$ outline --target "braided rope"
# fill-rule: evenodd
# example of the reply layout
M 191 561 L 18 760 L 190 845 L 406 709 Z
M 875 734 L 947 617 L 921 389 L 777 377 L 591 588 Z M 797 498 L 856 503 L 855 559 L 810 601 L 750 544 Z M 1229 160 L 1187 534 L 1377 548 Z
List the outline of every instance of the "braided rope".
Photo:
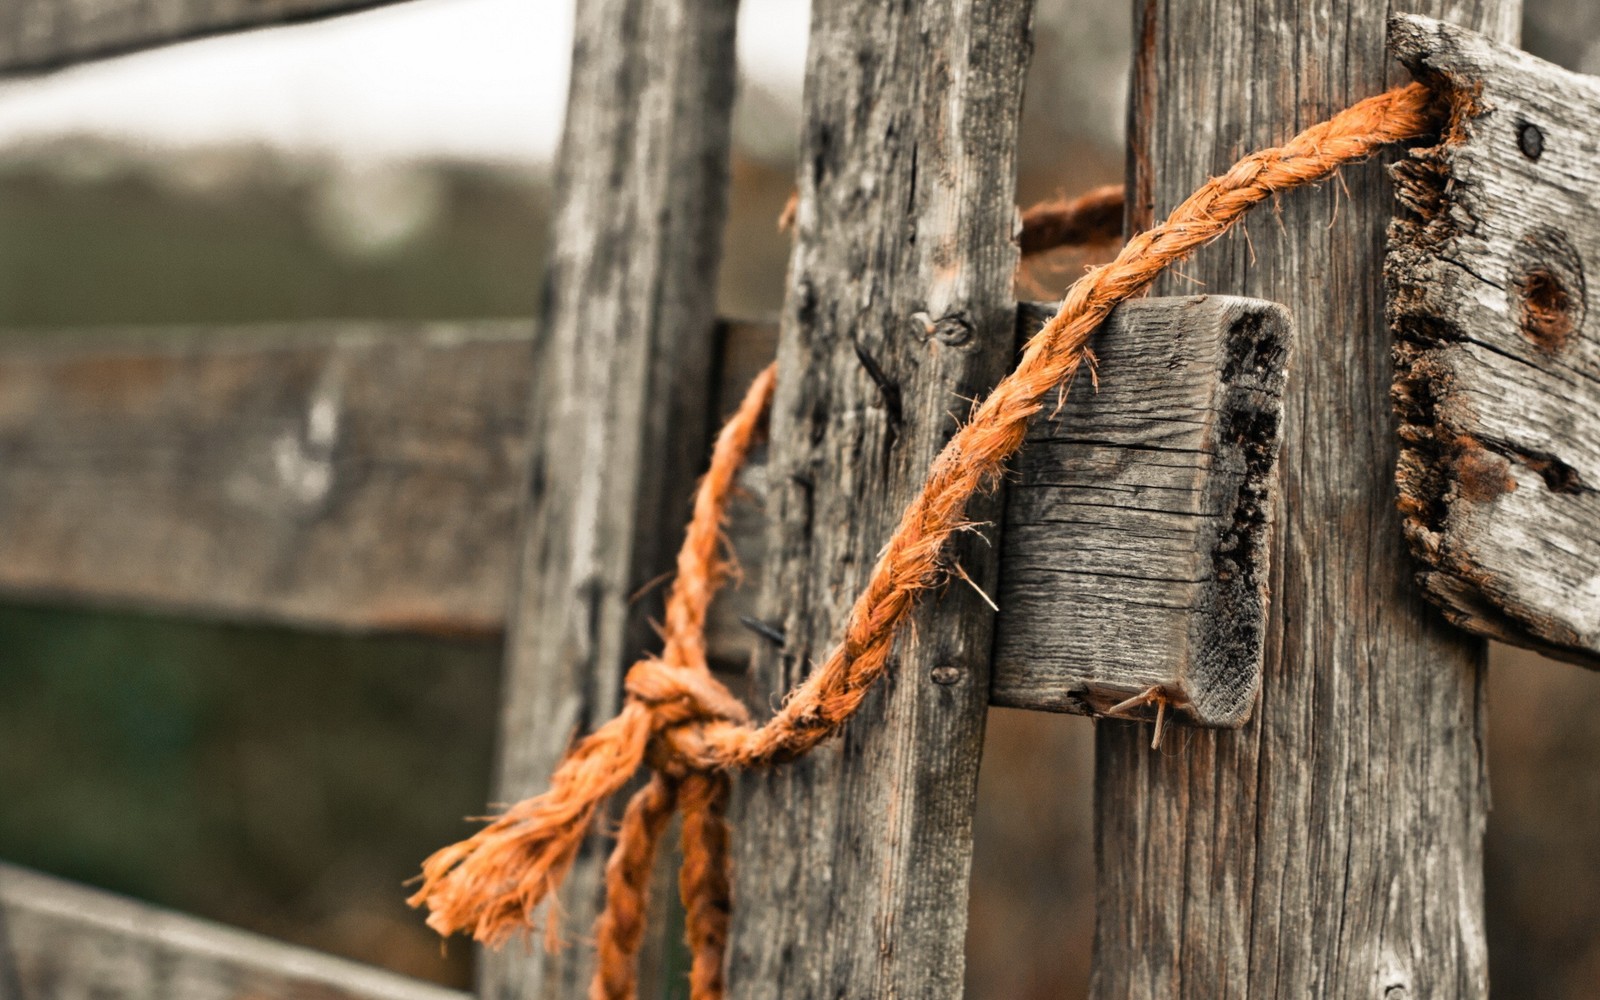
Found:
M 802 755 L 839 730 L 886 669 L 893 642 L 921 595 L 943 580 L 939 556 L 951 534 L 966 527 L 966 502 L 996 482 L 1050 391 L 1077 372 L 1093 332 L 1117 304 L 1144 291 L 1164 269 L 1220 236 L 1266 198 L 1319 180 L 1391 143 L 1419 137 L 1430 127 L 1430 91 L 1414 83 L 1363 101 L 1300 133 L 1283 146 L 1254 152 L 1191 194 L 1163 223 L 1130 239 L 1111 264 L 1093 270 L 1069 288 L 1058 312 L 1027 345 L 1020 360 L 934 460 L 922 488 L 907 508 L 845 624 L 843 640 L 764 725 L 752 727 L 742 706 L 706 667 L 703 629 L 710 600 L 727 575 L 720 538 L 735 475 L 765 425 L 776 368 L 763 370 L 718 438 L 708 473 L 699 488 L 668 603 L 662 655 L 635 663 L 625 682 L 627 699 L 619 715 L 576 744 L 557 767 L 548 792 L 515 806 L 467 840 L 434 853 L 423 865 L 422 886 L 408 902 L 431 909 L 427 923 L 443 934 L 462 931 L 493 944 L 536 921 L 536 909 L 564 878 L 601 804 L 627 784 L 646 758 L 658 775 L 630 802 L 607 873 L 607 909 L 596 928 L 600 961 L 591 997 L 632 998 L 649 866 L 674 800 L 684 807 L 684 867 L 680 878 L 693 954 L 691 980 L 697 1000 L 720 999 L 728 901 L 727 832 L 722 816 L 728 770 L 783 761 Z

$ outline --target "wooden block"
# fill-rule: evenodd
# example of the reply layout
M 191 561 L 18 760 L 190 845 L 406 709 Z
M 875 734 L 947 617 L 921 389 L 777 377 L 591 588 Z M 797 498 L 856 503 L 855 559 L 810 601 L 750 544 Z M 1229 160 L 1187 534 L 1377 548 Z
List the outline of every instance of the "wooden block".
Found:
M 1099 387 L 1080 374 L 1058 412 L 1037 417 L 1017 463 L 1017 481 L 1010 487 L 1005 521 L 992 701 L 1001 706 L 1095 714 L 1155 686 L 1192 722 L 1209 726 L 1240 726 L 1252 711 L 1261 677 L 1268 563 L 1267 530 L 1290 326 L 1284 308 L 1259 300 L 1220 296 L 1136 300 L 1119 307 L 1094 340 Z M 1046 315 L 1030 305 L 1034 329 Z
M 0 997 L 6 1000 L 104 998 L 126 1000 L 471 1000 L 466 994 L 63 881 L 0 863 Z
M 1438 89 L 1452 115 L 1442 143 L 1413 150 L 1392 168 L 1401 208 L 1390 228 L 1386 273 L 1397 366 L 1394 390 L 1403 444 L 1397 475 L 1400 507 L 1421 587 L 1453 623 L 1476 633 L 1591 667 L 1600 666 L 1600 383 L 1600 346 L 1585 271 L 1600 249 L 1600 79 L 1574 74 L 1463 29 L 1419 16 L 1398 16 L 1390 21 L 1390 48 L 1418 77 Z

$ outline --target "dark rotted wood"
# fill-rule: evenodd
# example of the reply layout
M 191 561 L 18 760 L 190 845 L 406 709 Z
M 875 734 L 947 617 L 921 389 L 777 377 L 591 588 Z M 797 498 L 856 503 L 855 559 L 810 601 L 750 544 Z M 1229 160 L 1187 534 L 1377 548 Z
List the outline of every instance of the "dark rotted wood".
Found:
M 0 74 L 45 70 L 87 60 L 231 31 L 320 18 L 380 5 L 391 0 L 9 0 L 0 6 Z
M 14 599 L 94 602 L 209 616 L 346 628 L 481 633 L 501 628 L 511 558 L 503 542 L 514 529 L 526 437 L 525 403 L 532 366 L 531 323 L 509 321 L 418 325 L 307 324 L 290 327 L 10 334 L 0 345 L 0 589 Z
M 1391 48 L 1416 74 L 1448 96 L 1453 119 L 1441 142 L 1417 149 L 1393 167 L 1403 209 L 1391 226 L 1386 272 L 1398 362 L 1394 392 L 1403 425 L 1398 477 L 1400 505 L 1420 584 L 1451 621 L 1474 632 L 1592 667 L 1600 666 L 1600 316 L 1592 316 L 1585 264 L 1600 259 L 1600 79 L 1560 69 L 1512 48 L 1425 17 L 1398 17 L 1391 23 Z
M 1152 753 L 1146 727 L 1104 720 L 1097 725 L 1096 799 L 1098 904 L 1094 998 L 1484 997 L 1489 989 L 1484 936 L 1482 837 L 1488 798 L 1484 768 L 1483 643 L 1448 625 L 1414 588 L 1394 496 L 1397 424 L 1388 395 L 1393 363 L 1383 308 L 1383 230 L 1395 207 L 1381 162 L 1346 168 L 1342 180 L 1285 196 L 1249 222 L 1248 233 L 1203 249 L 1159 289 L 1251 295 L 1282 303 L 1295 319 L 1272 554 L 1268 640 L 1260 702 L 1251 722 L 1238 731 L 1193 731 Z M 1256 0 L 1146 1 L 1137 6 L 1129 154 L 1131 223 L 1143 228 L 1238 158 L 1407 78 L 1384 50 L 1386 3 Z M 1498 0 L 1426 0 L 1415 7 L 1508 40 L 1515 37 L 1519 5 Z
M 0 997 L 10 1000 L 290 1000 L 466 1000 L 468 995 L 369 967 L 0 863 Z
M 660 616 L 661 590 L 637 596 L 672 566 L 693 483 L 704 460 L 709 429 L 708 397 L 714 362 L 715 287 L 728 172 L 736 0 L 600 0 L 578 4 L 567 117 L 555 178 L 555 217 L 529 429 L 531 458 L 515 545 L 515 582 L 508 605 L 507 666 L 497 799 L 511 802 L 541 791 L 568 741 L 616 713 L 624 671 L 654 642 L 649 618 Z M 486 956 L 479 990 L 486 999 L 586 997 L 593 949 L 572 947 L 558 954 L 514 947 Z M 587 939 L 602 899 L 601 874 L 611 839 L 597 832 L 584 847 L 559 900 L 566 936 Z
M 778 351 L 779 376 L 767 473 L 770 529 L 762 608 L 787 636 L 783 649 L 765 649 L 752 681 L 752 703 L 763 707 L 802 678 L 839 637 L 842 621 L 905 505 L 972 397 L 991 386 L 1014 358 L 1014 153 L 1031 18 L 1030 0 L 974 4 L 950 0 L 888 5 L 862 0 L 819 0 L 812 8 L 795 244 Z M 973 807 L 986 707 L 994 616 L 973 587 L 957 583 L 921 610 L 895 650 L 893 671 L 838 738 L 797 762 L 738 776 L 734 922 L 729 959 L 729 995 L 748 1000 L 779 997 L 953 997 L 961 995 Z M 995 547 L 967 537 L 954 554 L 979 586 L 994 590 Z M 991 501 L 973 512 L 981 520 L 999 513 Z
M 1098 381 L 1077 379 L 1058 411 L 1040 415 L 1031 428 L 1008 497 L 997 602 L 1000 606 L 992 694 L 995 705 L 1098 713 L 1154 686 L 1191 721 L 1214 726 L 1240 726 L 1255 705 L 1263 654 L 1271 478 L 1280 436 L 1280 411 L 1290 324 L 1282 308 L 1255 299 L 1204 297 L 1136 300 L 1119 308 L 1094 339 Z

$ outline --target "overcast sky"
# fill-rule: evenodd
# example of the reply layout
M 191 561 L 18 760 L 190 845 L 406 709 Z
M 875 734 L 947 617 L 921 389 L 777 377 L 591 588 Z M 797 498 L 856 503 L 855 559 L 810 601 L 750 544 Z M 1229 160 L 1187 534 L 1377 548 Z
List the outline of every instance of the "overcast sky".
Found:
M 209 39 L 92 64 L 0 86 L 0 152 L 8 144 L 88 131 L 157 147 L 246 142 L 362 160 L 442 155 L 524 162 L 548 158 L 558 140 L 570 53 L 572 11 L 569 0 L 413 0 L 390 7 L 320 22 Z M 797 93 L 803 68 L 808 0 L 742 0 L 739 31 L 739 59 L 750 82 L 779 93 Z

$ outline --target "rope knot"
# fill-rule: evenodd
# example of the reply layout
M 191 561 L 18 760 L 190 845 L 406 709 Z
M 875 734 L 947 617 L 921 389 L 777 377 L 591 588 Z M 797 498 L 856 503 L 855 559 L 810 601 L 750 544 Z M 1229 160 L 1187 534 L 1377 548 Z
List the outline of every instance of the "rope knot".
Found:
M 626 676 L 624 687 L 628 696 L 646 707 L 651 713 L 655 731 L 693 723 L 719 721 L 743 725 L 749 722 L 748 710 L 725 686 L 707 671 L 685 669 L 654 656 L 637 661 Z

